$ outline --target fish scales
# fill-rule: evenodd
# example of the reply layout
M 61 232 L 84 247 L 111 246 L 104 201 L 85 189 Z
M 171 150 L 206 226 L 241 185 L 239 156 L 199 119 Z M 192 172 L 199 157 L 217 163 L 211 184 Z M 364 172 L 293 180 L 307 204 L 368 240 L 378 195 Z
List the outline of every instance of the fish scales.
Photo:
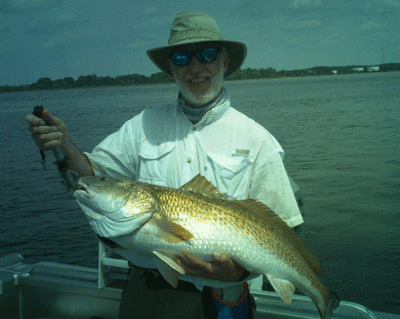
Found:
M 240 230 L 240 226 L 232 222 L 238 217 L 233 210 L 227 210 L 224 212 L 218 204 L 218 200 L 211 199 L 209 200 L 203 196 L 191 196 L 191 193 L 187 194 L 174 191 L 166 191 L 162 188 L 159 192 L 155 192 L 159 200 L 159 209 L 154 213 L 153 218 L 166 218 L 186 228 L 194 234 L 194 239 L 186 245 L 190 247 L 197 245 L 193 242 L 197 239 L 201 241 L 212 240 L 207 246 L 211 248 L 211 246 L 225 243 L 230 245 L 233 239 Z M 171 201 L 174 204 L 170 205 Z
M 162 188 L 154 188 L 155 194 L 159 198 L 160 208 L 159 214 L 161 218 L 165 217 L 169 218 L 192 232 L 197 239 L 185 249 L 200 254 L 208 250 L 209 255 L 212 251 L 223 251 L 228 254 L 237 262 L 250 271 L 261 272 L 266 266 L 268 259 L 272 267 L 280 270 L 272 273 L 277 277 L 286 277 L 291 270 L 284 267 L 273 267 L 279 264 L 279 258 L 298 270 L 298 274 L 312 286 L 315 286 L 327 293 L 323 285 L 311 272 L 310 268 L 305 265 L 307 262 L 299 251 L 286 248 L 295 240 L 301 240 L 294 237 L 290 238 L 284 243 L 276 237 L 276 233 L 282 234 L 281 228 L 290 228 L 269 209 L 265 207 L 260 211 L 253 209 L 253 206 L 259 206 L 255 201 L 246 205 L 247 201 L 227 201 L 202 195 L 202 194 Z M 310 253 L 304 244 L 303 249 Z M 270 258 L 274 254 L 277 260 Z M 242 243 L 238 244 L 239 239 L 243 239 Z M 252 260 L 252 264 L 248 264 L 248 260 Z M 232 246 L 232 241 L 238 245 Z
M 248 271 L 265 275 L 279 295 L 286 303 L 290 303 L 296 286 L 310 297 L 316 305 L 322 319 L 328 319 L 339 304 L 339 299 L 334 293 L 327 290 L 319 278 L 323 273 L 318 261 L 292 229 L 264 204 L 251 200 L 230 200 L 218 192 L 216 188 L 203 177 L 199 175 L 178 190 L 166 187 L 157 186 L 126 179 L 95 177 L 84 177 L 80 183 L 82 189 L 75 192 L 79 203 L 90 219 L 96 214 L 102 214 L 107 223 L 111 224 L 107 233 L 109 238 L 124 248 L 146 255 L 153 259 L 164 278 L 174 286 L 177 284 L 179 273 L 184 274 L 184 270 L 175 262 L 175 258 L 185 250 L 201 256 L 209 261 L 213 261 L 212 252 L 224 252 Z M 134 218 L 141 218 L 142 225 L 129 231 L 129 225 Z M 93 229 L 101 232 L 102 227 Z M 118 228 L 124 228 L 123 234 Z M 115 237 L 108 234 L 115 232 Z
M 254 245 L 259 245 L 273 254 L 297 266 L 301 270 L 301 263 L 305 262 L 303 255 L 299 254 L 293 256 L 293 250 L 286 249 L 288 245 L 292 245 L 290 237 L 285 243 L 277 239 L 276 233 L 282 234 L 281 228 L 289 228 L 274 212 L 264 206 L 262 212 L 256 210 L 250 205 L 241 204 L 241 201 L 229 201 L 208 197 L 198 193 L 178 191 L 155 187 L 154 192 L 159 199 L 160 209 L 154 216 L 166 217 L 184 226 L 191 228 L 190 224 L 200 224 L 208 226 L 209 233 L 204 233 L 204 226 L 201 228 L 203 232 L 199 235 L 203 237 L 213 236 L 216 230 L 222 230 L 226 235 L 219 239 L 229 238 L 228 234 L 235 234 L 234 238 L 246 237 L 252 240 Z M 252 204 L 257 207 L 257 202 L 251 201 Z

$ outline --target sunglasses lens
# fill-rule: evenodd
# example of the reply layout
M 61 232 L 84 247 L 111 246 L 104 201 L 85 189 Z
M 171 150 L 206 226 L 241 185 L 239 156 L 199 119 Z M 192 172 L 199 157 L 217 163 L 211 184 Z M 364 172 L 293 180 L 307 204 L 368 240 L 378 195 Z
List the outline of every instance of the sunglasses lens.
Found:
M 214 48 L 209 47 L 211 48 L 206 48 L 202 50 L 196 52 L 196 55 L 199 61 L 207 63 L 213 62 L 216 59 L 217 55 L 217 50 Z
M 172 54 L 171 59 L 174 64 L 178 66 L 186 66 L 190 64 L 191 56 L 192 55 L 188 52 L 176 52 Z
M 179 51 L 172 53 L 171 58 L 172 62 L 177 66 L 187 66 L 190 64 L 191 60 L 193 54 L 195 54 L 197 59 L 202 63 L 209 63 L 215 61 L 216 58 L 219 52 L 216 48 L 210 47 L 193 52 L 187 51 Z

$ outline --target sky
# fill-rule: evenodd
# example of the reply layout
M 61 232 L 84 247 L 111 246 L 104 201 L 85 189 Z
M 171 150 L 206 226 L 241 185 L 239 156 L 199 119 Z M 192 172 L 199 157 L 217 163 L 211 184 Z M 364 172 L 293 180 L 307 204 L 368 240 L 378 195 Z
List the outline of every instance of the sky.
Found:
M 117 0 L 0 0 L 0 85 L 18 85 L 35 83 L 40 77 L 49 77 L 54 80 L 72 76 L 75 80 L 81 75 L 114 76 L 138 73 L 148 76 L 159 71 L 147 57 L 146 50 L 167 45 L 171 25 L 176 13 L 186 11 L 201 11 L 214 17 L 221 28 L 224 39 L 243 42 L 247 45 L 248 55 L 242 68 L 273 68 L 277 70 L 288 70 L 301 69 L 317 66 L 370 65 L 400 61 L 400 0 L 196 0 Z

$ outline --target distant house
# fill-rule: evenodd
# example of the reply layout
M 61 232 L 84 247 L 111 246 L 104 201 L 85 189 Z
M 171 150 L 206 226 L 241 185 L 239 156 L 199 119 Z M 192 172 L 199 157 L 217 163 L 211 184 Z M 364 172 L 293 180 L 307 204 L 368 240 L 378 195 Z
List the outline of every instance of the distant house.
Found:
M 359 72 L 363 72 L 364 71 L 364 67 L 355 67 L 357 68 L 353 68 L 353 71 Z
M 380 70 L 379 66 L 370 66 L 367 68 L 368 72 L 376 72 Z

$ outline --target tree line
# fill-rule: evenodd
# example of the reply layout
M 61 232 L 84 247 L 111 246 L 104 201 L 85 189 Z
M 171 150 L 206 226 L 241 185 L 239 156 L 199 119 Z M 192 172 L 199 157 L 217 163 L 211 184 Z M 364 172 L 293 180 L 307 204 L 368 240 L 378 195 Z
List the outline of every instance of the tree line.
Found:
M 76 81 L 71 77 L 67 77 L 53 81 L 48 77 L 41 78 L 34 83 L 29 85 L 9 86 L 11 85 L 0 86 L 0 92 L 58 89 L 88 88 L 93 87 L 143 85 L 172 83 L 175 81 L 170 76 L 163 72 L 158 72 L 148 76 L 137 74 L 126 75 L 113 77 L 107 76 L 103 77 L 95 75 L 80 76 Z M 368 66 L 362 66 L 358 65 L 331 67 L 320 66 L 307 69 L 295 70 L 288 71 L 284 70 L 278 71 L 273 68 L 266 68 L 254 69 L 250 68 L 244 69 L 240 69 L 226 79 L 227 81 L 232 80 L 266 79 L 288 77 L 297 77 L 340 74 L 347 74 L 376 71 L 383 72 L 400 71 L 400 63 L 388 63 L 379 65 L 379 70 L 375 69 L 373 70 Z

